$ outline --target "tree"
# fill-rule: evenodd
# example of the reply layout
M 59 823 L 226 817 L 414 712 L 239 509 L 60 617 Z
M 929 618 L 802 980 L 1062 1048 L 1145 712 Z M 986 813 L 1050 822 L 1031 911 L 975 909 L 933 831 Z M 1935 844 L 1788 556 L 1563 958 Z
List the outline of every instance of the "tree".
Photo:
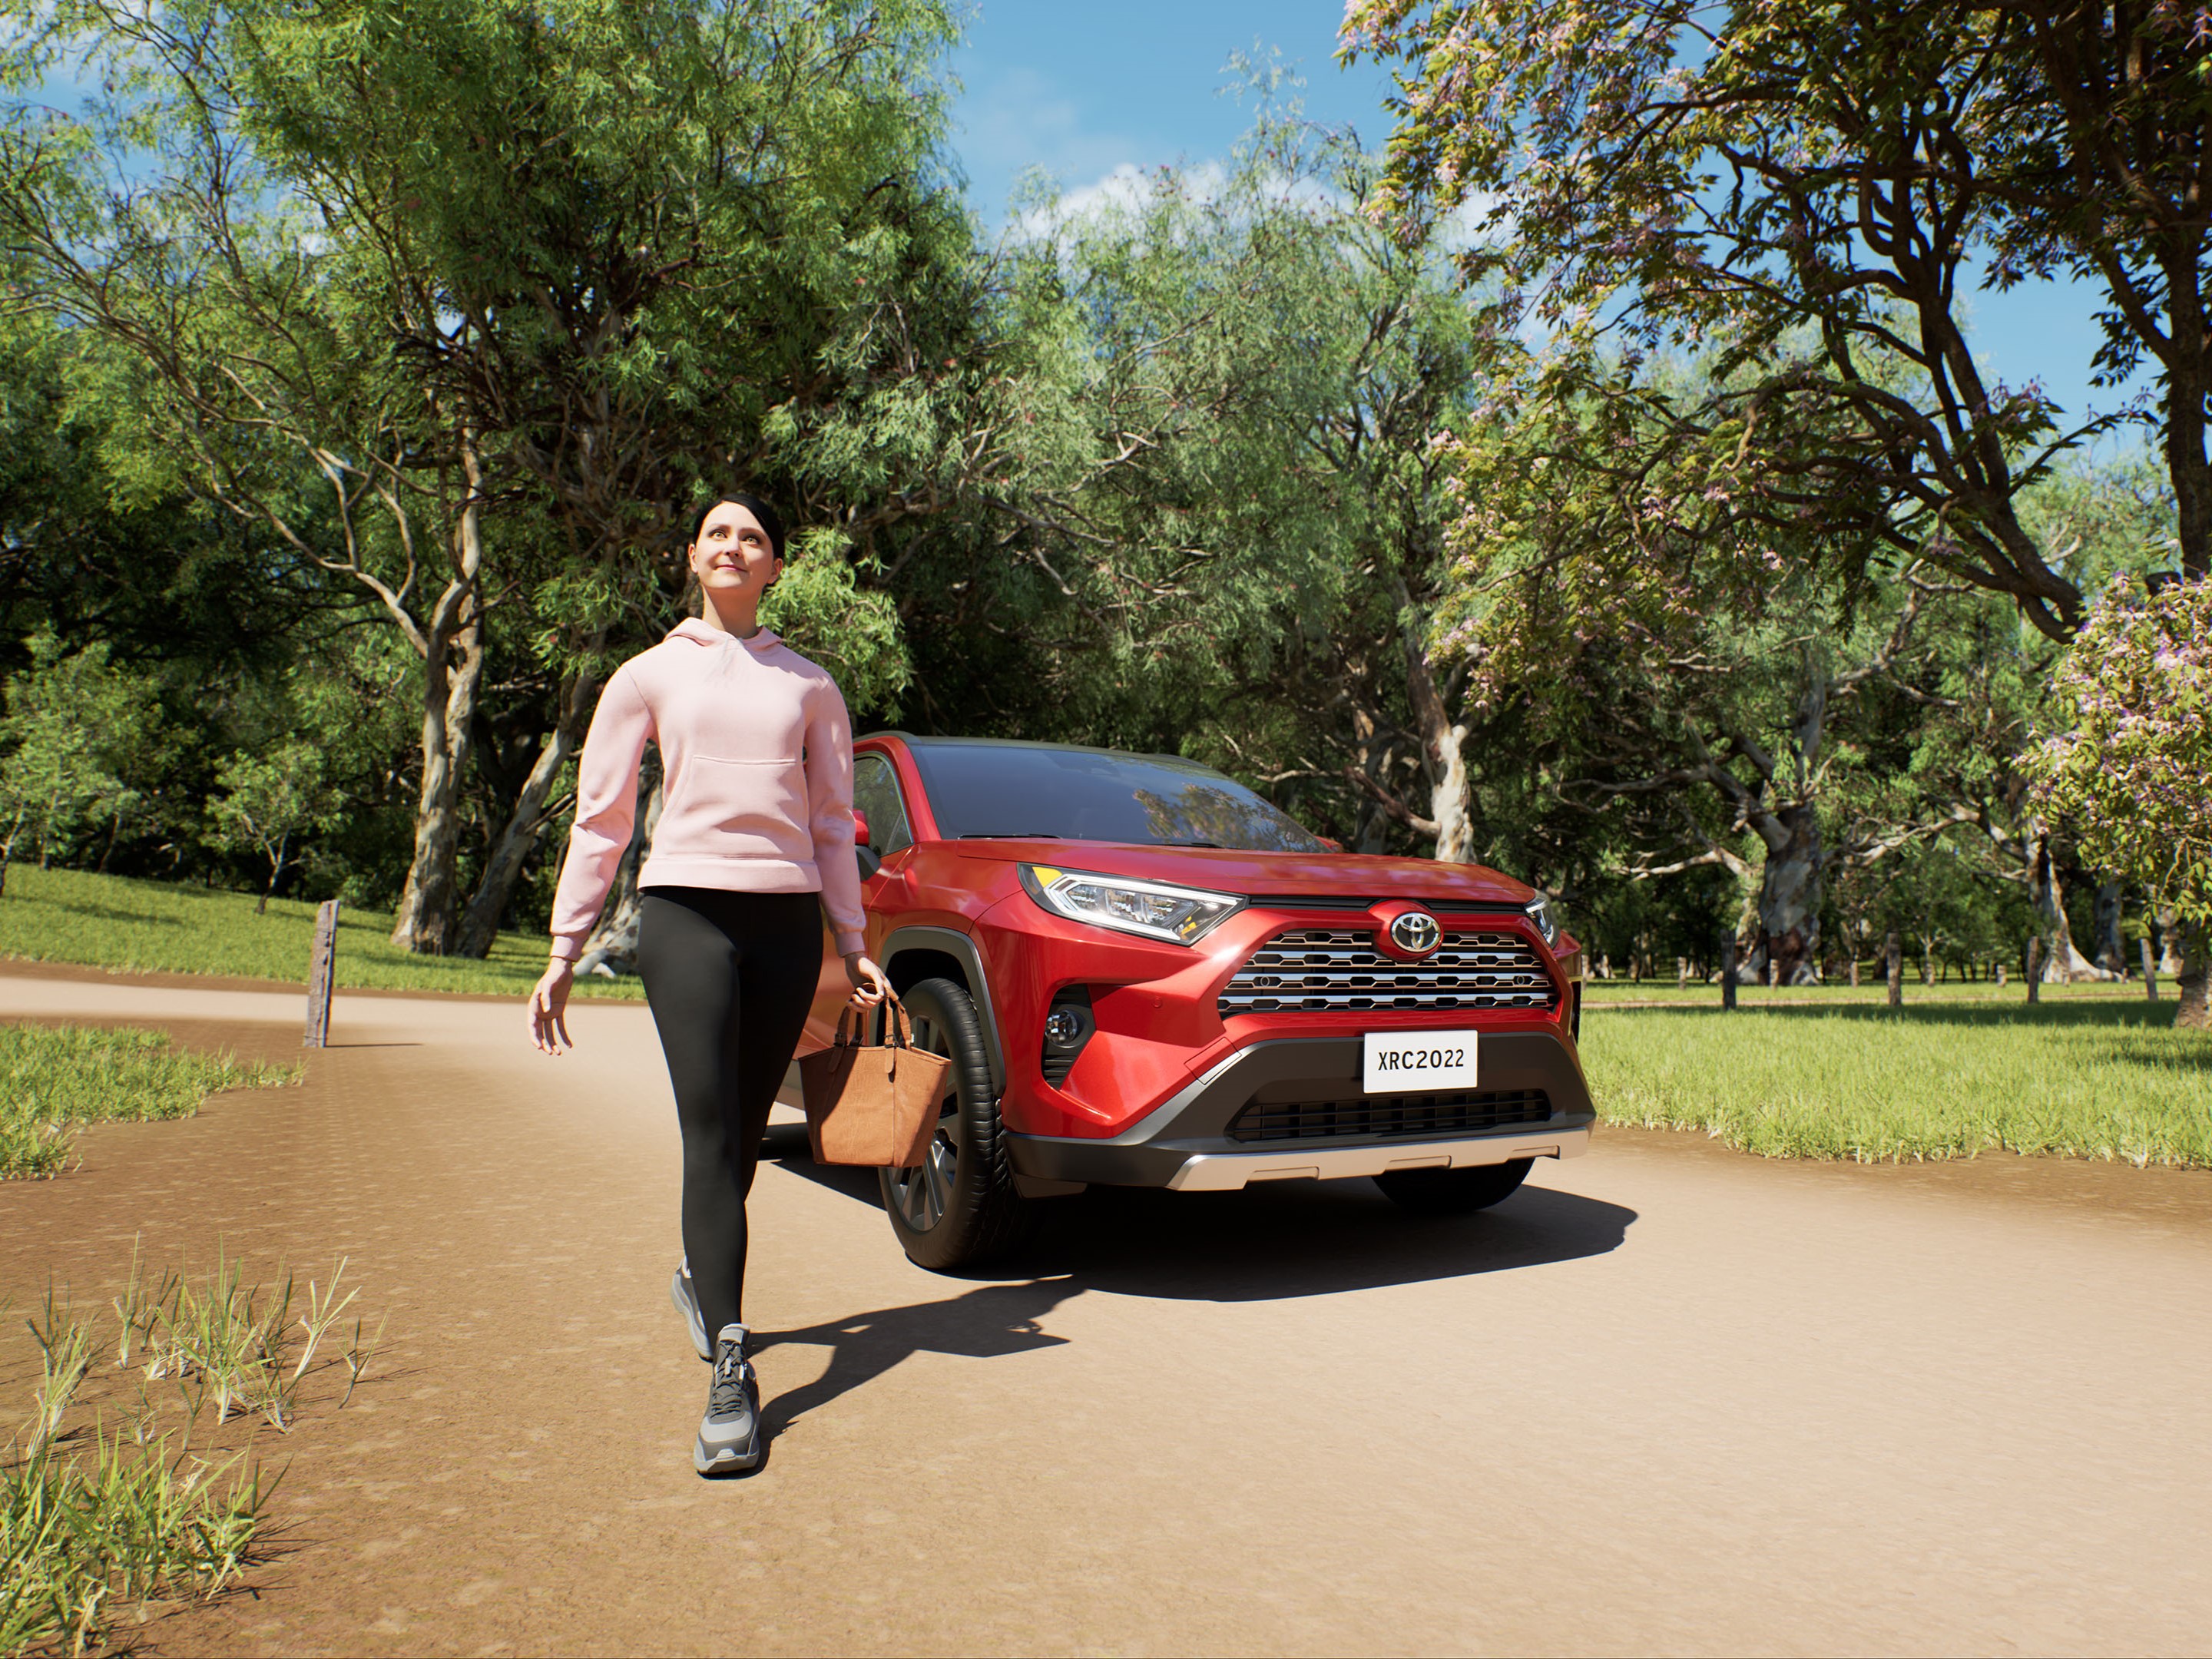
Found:
M 2203 437 L 2212 345 L 2203 296 L 2207 225 L 2200 207 L 2206 116 L 2192 15 L 2163 6 L 2056 6 L 2035 0 L 1698 6 L 1686 0 L 1358 0 L 1346 15 L 1345 51 L 1404 60 L 1389 178 L 1375 206 L 1409 234 L 1437 214 L 1473 208 L 1483 224 L 1462 263 L 1470 275 L 1498 276 L 1500 325 L 1532 319 L 1571 343 L 1614 334 L 1634 350 L 1660 345 L 1716 356 L 1711 395 L 1674 409 L 1681 439 L 1740 462 L 1742 510 L 1779 524 L 1820 519 L 1848 532 L 1856 558 L 1884 550 L 2012 598 L 2046 636 L 2063 641 L 2081 621 L 2083 597 L 2021 522 L 2017 501 L 2061 450 L 2117 422 L 2112 414 L 2065 428 L 2041 388 L 1990 383 L 1969 348 L 1962 309 L 1976 282 L 2001 288 L 2067 266 L 2094 274 L 2112 295 L 2099 367 L 2118 374 L 2149 351 L 2166 385 L 2166 461 L 2177 499 L 2209 502 Z M 2212 526 L 2185 508 L 2179 542 L 2185 569 L 2206 570 Z
M 1078 673 L 1142 693 L 1140 702 L 1097 711 L 1145 747 L 1166 743 L 1206 754 L 1377 848 L 1387 835 L 1420 838 L 1448 861 L 1476 857 L 1475 769 L 1454 671 L 1431 674 L 1428 647 L 1447 517 L 1444 464 L 1433 442 L 1467 412 L 1478 356 L 1472 325 L 1437 249 L 1400 246 L 1357 210 L 1378 170 L 1352 135 L 1313 130 L 1263 71 L 1267 106 L 1223 177 L 1163 168 L 1121 201 L 1064 217 L 1049 199 L 1030 209 L 1047 228 L 1024 252 L 1025 301 L 1046 316 L 1038 289 L 1064 296 L 1067 371 L 1034 382 L 1070 388 L 1043 413 L 1053 424 L 1029 479 L 1005 504 L 1012 550 L 1068 596 L 1066 664 Z M 1098 697 L 1071 688 L 1080 708 Z
M 340 802 L 324 780 L 322 749 L 312 743 L 294 738 L 264 757 L 237 752 L 223 764 L 217 777 L 222 793 L 210 801 L 208 810 L 215 843 L 224 848 L 258 850 L 269 863 L 270 874 L 256 911 L 262 913 L 281 882 L 298 839 L 328 824 L 338 813 Z
M 419 663 L 421 732 L 416 844 L 394 938 L 422 951 L 482 946 L 549 814 L 548 804 L 610 653 L 659 631 L 674 596 L 671 536 L 701 478 L 775 461 L 782 481 L 844 487 L 897 473 L 916 447 L 960 454 L 929 422 L 959 383 L 915 372 L 935 343 L 908 325 L 964 293 L 937 275 L 948 246 L 965 252 L 965 219 L 922 177 L 942 122 L 927 62 L 950 27 L 936 4 L 568 3 L 526 9 L 465 0 L 406 10 L 356 3 L 303 15 L 275 0 L 150 8 L 83 0 L 22 12 L 17 78 L 76 51 L 115 89 L 86 124 L 47 113 L 0 137 L 0 234 L 17 266 L 16 295 L 118 344 L 145 408 L 142 447 L 197 491 L 360 589 Z M 542 719 L 530 764 L 491 769 L 511 788 L 471 914 L 461 917 L 466 793 L 489 688 L 534 696 Z M 916 482 L 902 477 L 856 505 L 863 519 Z M 520 672 L 485 679 L 502 653 Z M 925 494 L 945 468 L 915 469 Z
M 1737 927 L 1746 973 L 1800 981 L 1817 977 L 1823 884 L 1837 869 L 1880 860 L 1935 828 L 1869 749 L 1925 690 L 1934 621 L 1958 586 L 1922 563 L 1883 583 L 1839 583 L 1832 570 L 1848 557 L 1832 526 L 1771 523 L 1741 510 L 1744 483 L 1708 450 L 1677 443 L 1673 404 L 1700 398 L 1698 365 L 1649 367 L 1636 395 L 1547 396 L 1544 365 L 1498 342 L 1488 355 L 1488 387 L 1480 414 L 1437 446 L 1456 500 L 1443 541 L 1450 556 L 1437 578 L 1435 665 L 1461 678 L 1474 711 L 1522 710 L 1552 738 L 1555 785 L 1564 799 L 1619 828 L 1615 873 L 1634 882 L 1664 879 L 1700 865 L 1727 867 L 1751 895 Z
M 141 743 L 155 715 L 147 687 L 109 667 L 107 647 L 98 642 L 67 655 L 51 629 L 34 635 L 27 643 L 32 666 L 7 680 L 5 715 L 0 718 L 0 812 L 6 816 L 6 830 L 0 833 L 0 884 L 4 884 L 6 868 L 24 836 L 34 837 L 44 868 L 58 845 L 103 818 L 119 821 L 139 798 L 118 774 L 118 759 Z
M 2098 605 L 2055 676 L 2057 730 L 2030 751 L 2025 761 L 2043 805 L 2072 826 L 2091 858 L 2136 882 L 2175 911 L 2183 925 L 2183 969 L 2179 1025 L 2212 1028 L 2207 991 L 2212 971 L 2207 933 L 2212 927 L 2212 580 L 2171 581 L 2148 596 L 2124 577 Z

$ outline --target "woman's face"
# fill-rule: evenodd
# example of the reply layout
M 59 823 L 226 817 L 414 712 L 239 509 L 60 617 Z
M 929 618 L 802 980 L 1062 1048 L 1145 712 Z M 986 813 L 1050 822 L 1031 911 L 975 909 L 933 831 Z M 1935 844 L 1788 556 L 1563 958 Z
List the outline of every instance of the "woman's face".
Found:
M 690 566 L 703 589 L 712 597 L 731 598 L 750 592 L 756 599 L 781 575 L 784 562 L 775 556 L 769 538 L 753 514 L 739 503 L 722 501 L 711 510 L 689 553 Z

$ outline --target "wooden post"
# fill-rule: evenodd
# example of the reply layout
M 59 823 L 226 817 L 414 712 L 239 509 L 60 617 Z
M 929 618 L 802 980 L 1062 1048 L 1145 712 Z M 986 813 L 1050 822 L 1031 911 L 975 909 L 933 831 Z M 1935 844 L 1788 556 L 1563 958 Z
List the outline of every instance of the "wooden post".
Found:
M 1731 935 L 1723 940 L 1722 957 L 1722 999 L 1723 1010 L 1733 1010 L 1737 1005 L 1737 981 L 1736 945 L 1735 938 Z
M 1901 947 L 1899 935 L 1893 930 L 1887 936 L 1885 943 L 1885 965 L 1888 1006 L 1902 1007 Z
M 2158 999 L 2155 957 L 2147 932 L 2140 941 L 2141 961 L 2147 998 L 2154 1003 Z
M 327 1046 L 334 973 L 335 946 L 340 902 L 335 898 L 319 906 L 308 979 L 308 996 L 304 1047 L 319 1049 Z
M 2027 1001 L 2032 1004 L 2039 1003 L 2042 963 L 2041 960 L 2042 943 L 2040 936 L 2033 936 L 2028 940 L 2027 952 Z

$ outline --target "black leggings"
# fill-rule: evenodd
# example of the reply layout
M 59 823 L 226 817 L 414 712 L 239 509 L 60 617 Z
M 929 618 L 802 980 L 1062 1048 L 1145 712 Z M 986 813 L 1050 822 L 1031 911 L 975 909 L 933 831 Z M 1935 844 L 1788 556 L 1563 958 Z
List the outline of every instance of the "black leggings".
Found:
M 802 1031 L 821 970 L 823 935 L 817 896 L 811 893 L 757 893 L 656 886 L 644 891 L 636 961 L 659 1036 L 675 1095 L 683 1141 L 682 1235 L 693 1281 L 710 1343 L 724 1325 L 739 1322 L 748 1239 L 745 1206 L 771 1109 Z

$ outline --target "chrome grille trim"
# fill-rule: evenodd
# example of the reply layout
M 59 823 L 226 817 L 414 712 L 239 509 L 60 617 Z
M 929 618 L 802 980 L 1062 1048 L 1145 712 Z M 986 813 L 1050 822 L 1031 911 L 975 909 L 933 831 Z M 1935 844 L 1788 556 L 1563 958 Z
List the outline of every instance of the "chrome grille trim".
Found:
M 1555 989 L 1530 944 L 1516 933 L 1488 930 L 1448 931 L 1437 951 L 1419 962 L 1403 962 L 1376 951 L 1369 929 L 1293 928 L 1270 937 L 1241 967 L 1217 999 L 1220 1015 L 1287 1012 L 1447 1011 L 1461 1009 L 1552 1008 L 1558 1001 Z

